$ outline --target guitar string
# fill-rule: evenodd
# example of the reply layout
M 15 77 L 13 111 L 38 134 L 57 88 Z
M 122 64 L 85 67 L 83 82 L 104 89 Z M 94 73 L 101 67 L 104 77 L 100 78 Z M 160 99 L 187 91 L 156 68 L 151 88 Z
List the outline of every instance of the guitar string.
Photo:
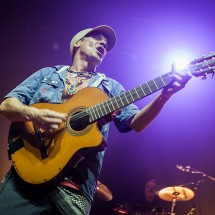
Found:
M 144 92 L 145 97 L 146 96 L 150 94 L 150 92 L 154 92 L 154 91 L 159 89 L 155 84 L 150 81 L 152 84 L 149 83 L 149 87 L 145 84 L 140 87 L 135 88 L 131 90 L 117 96 L 109 100 L 110 101 L 105 101 L 97 105 L 98 107 L 97 114 L 94 115 L 99 115 L 95 118 L 99 118 L 101 117 L 101 113 L 100 115 L 99 112 L 105 112 L 108 114 L 119 108 L 116 108 L 114 106 L 120 106 L 117 104 L 122 103 L 122 106 L 125 106 L 130 103 L 139 98 L 139 94 Z M 81 113 L 85 113 L 85 112 L 89 115 L 90 115 L 87 111 L 86 109 L 85 111 L 83 111 L 79 114 L 74 115 L 71 119 L 78 122 L 73 124 L 73 125 L 77 126 L 79 123 L 78 119 L 82 118 Z M 89 109 L 93 109 L 97 107 L 95 106 L 91 107 L 87 108 Z M 110 108 L 111 112 L 107 110 L 107 106 L 109 106 Z M 147 89 L 148 91 L 150 87 L 151 91 L 148 93 L 146 93 Z M 110 106 L 112 106 L 115 108 L 112 111 Z M 122 98 L 122 96 L 126 96 L 127 93 L 127 97 L 126 98 Z M 106 104 L 104 103 L 106 102 Z
M 108 113 L 105 115 L 112 113 L 113 111 L 118 109 L 119 108 L 115 108 L 115 104 L 117 106 L 119 106 L 119 102 L 122 103 L 122 107 L 123 105 L 125 106 L 128 104 L 129 104 L 139 98 L 139 93 L 144 93 L 144 96 L 146 96 L 155 91 L 160 89 L 165 86 L 166 86 L 165 83 L 164 84 L 162 80 L 166 81 L 169 81 L 169 74 L 171 73 L 167 73 L 144 84 L 140 86 L 123 93 L 107 101 L 102 102 L 97 105 L 97 107 L 96 106 L 90 107 L 88 109 L 91 111 L 90 109 L 96 109 L 98 107 L 97 113 L 93 114 L 97 117 L 93 120 L 100 118 L 101 116 L 102 115 L 98 113 L 100 112 L 104 112 Z M 79 126 L 77 125 L 81 123 L 78 120 L 84 116 L 82 116 L 79 114 L 86 113 L 90 116 L 92 116 L 92 114 L 87 112 L 87 109 L 84 111 L 80 112 L 80 113 L 73 116 L 70 118 L 74 121 L 73 124 L 75 126 Z M 152 83 L 156 81 L 158 83 L 156 80 L 157 79 L 163 86 L 158 88 L 156 84 Z M 111 111 L 106 110 L 108 105 L 111 108 L 109 108 Z M 148 90 L 150 89 L 150 92 L 148 93 L 145 91 Z M 127 95 L 126 99 L 124 98 L 122 98 L 122 96 L 126 96 Z M 112 111 L 112 109 L 110 106 L 113 106 L 114 108 Z M 167 75 L 168 75 L 168 77 L 164 77 Z M 163 77 L 163 79 L 161 80 L 161 77 Z M 156 89 L 151 89 L 154 87 Z M 90 118 L 86 119 L 89 120 L 89 119 Z M 147 85 L 148 83 L 148 87 Z M 103 104 L 103 108 L 102 106 Z

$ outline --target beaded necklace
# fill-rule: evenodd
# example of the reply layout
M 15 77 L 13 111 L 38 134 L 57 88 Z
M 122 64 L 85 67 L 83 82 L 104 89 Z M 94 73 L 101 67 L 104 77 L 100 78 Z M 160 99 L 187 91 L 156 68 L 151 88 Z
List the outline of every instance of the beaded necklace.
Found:
M 72 95 L 73 94 L 76 92 L 78 86 L 79 86 L 87 80 L 91 78 L 91 77 L 97 73 L 93 72 L 75 72 L 70 69 L 67 71 L 70 72 L 71 76 L 71 77 L 75 78 L 76 77 L 81 77 L 83 78 L 79 80 L 75 85 L 71 83 L 67 77 L 66 78 L 66 82 L 67 86 L 66 91 L 67 89 L 68 94 Z

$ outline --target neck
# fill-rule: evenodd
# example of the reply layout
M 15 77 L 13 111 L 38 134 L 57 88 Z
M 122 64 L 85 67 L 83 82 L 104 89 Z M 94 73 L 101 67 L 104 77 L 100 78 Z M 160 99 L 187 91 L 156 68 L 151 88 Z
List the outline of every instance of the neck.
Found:
M 89 62 L 83 59 L 79 58 L 79 56 L 75 56 L 73 62 L 72 66 L 72 70 L 78 72 L 88 71 L 89 72 L 95 72 L 96 70 L 96 66 Z

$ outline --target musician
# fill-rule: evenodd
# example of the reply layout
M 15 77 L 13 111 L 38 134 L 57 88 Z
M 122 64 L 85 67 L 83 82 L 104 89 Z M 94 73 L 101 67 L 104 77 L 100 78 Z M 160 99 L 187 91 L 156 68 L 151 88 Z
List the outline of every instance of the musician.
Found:
M 145 184 L 144 189 L 140 189 L 140 191 L 131 196 L 130 199 L 126 200 L 128 201 L 125 205 L 125 209 L 127 210 L 128 214 L 129 215 L 145 214 L 143 215 L 151 214 L 160 214 L 167 210 L 165 209 L 166 205 L 161 199 L 160 200 L 156 194 L 158 192 L 159 188 L 157 182 L 154 180 L 150 180 Z
M 97 72 L 97 68 L 102 62 L 108 52 L 114 47 L 116 40 L 116 36 L 114 31 L 110 26 L 103 25 L 79 31 L 72 39 L 70 45 L 70 50 L 72 58 L 72 62 L 71 66 L 56 66 L 43 68 L 33 74 L 4 97 L 1 108 L 1 113 L 12 122 L 20 121 L 25 122 L 32 121 L 37 132 L 46 131 L 41 135 L 48 134 L 52 134 L 57 131 L 62 123 L 66 122 L 68 116 L 68 112 L 52 110 L 48 107 L 40 108 L 29 106 L 35 103 L 47 103 L 60 104 L 75 98 L 74 103 L 78 103 L 77 96 L 81 89 L 92 86 L 105 92 L 109 97 L 113 97 L 122 93 L 124 89 L 120 83 L 102 74 Z M 0 201 L 0 214 L 78 214 L 89 214 L 97 184 L 96 183 L 100 172 L 105 151 L 100 149 L 90 151 L 86 153 L 86 150 L 80 150 L 79 156 L 74 165 L 69 165 L 55 178 L 49 183 L 36 184 L 27 183 L 12 167 L 1 186 Z M 133 103 L 113 113 L 111 117 L 120 132 L 127 132 L 133 129 L 138 132 L 143 130 L 154 120 L 170 97 L 175 93 L 183 88 L 190 78 L 190 74 L 174 74 L 172 83 L 160 92 L 160 93 L 154 100 L 140 111 Z M 107 138 L 109 124 L 103 121 L 97 124 L 104 138 L 103 143 Z M 14 143 L 17 139 L 12 137 L 9 142 L 8 149 L 9 155 L 19 152 Z M 87 88 L 87 93 L 83 94 L 82 102 L 89 102 L 94 99 L 98 98 L 98 94 L 90 97 L 91 88 Z M 11 136 L 16 135 L 17 129 L 13 132 L 9 132 Z

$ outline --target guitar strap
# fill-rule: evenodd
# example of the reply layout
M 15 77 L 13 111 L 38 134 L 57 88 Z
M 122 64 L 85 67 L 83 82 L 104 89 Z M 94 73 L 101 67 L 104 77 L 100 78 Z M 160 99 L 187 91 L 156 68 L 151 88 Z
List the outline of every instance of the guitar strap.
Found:
M 93 87 L 98 87 L 100 83 L 101 84 L 104 86 L 104 82 L 102 81 L 106 79 L 106 75 L 101 73 L 97 73 L 97 75 L 100 77 L 90 86 Z M 104 87 L 109 89 L 107 90 L 110 91 L 110 90 L 109 86 L 105 87 L 107 86 Z
M 60 73 L 64 71 L 70 67 L 68 66 L 64 66 L 58 70 L 57 73 Z

